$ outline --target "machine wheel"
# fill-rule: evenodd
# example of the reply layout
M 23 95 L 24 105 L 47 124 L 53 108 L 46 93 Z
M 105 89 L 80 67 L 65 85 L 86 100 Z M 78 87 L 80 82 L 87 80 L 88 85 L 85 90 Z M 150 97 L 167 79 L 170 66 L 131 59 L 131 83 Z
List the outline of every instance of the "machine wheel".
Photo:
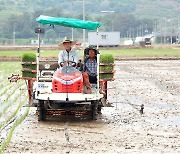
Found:
M 97 112 L 99 114 L 101 114 L 101 111 L 102 105 L 98 105 Z
M 91 118 L 92 120 L 96 120 L 97 118 L 97 114 L 98 102 L 96 101 L 92 101 L 91 104 Z
M 46 109 L 44 103 L 44 101 L 40 100 L 39 99 L 38 106 L 38 121 L 45 121 L 46 119 Z

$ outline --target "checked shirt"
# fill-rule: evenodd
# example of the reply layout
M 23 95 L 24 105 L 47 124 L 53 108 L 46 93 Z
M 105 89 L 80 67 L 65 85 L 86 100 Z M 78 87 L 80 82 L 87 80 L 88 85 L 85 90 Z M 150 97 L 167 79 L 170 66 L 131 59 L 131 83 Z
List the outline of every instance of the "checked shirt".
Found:
M 90 59 L 87 59 L 86 63 L 85 61 L 85 72 L 89 73 L 88 74 L 88 75 L 93 76 L 97 76 L 97 63 L 95 59 L 92 61 Z

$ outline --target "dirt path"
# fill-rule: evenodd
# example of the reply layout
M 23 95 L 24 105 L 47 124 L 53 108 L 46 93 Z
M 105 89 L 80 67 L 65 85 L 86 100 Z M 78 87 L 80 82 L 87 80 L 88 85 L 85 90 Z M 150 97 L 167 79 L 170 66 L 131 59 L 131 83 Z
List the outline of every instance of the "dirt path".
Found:
M 86 153 L 106 153 L 110 154 L 115 153 L 180 153 L 180 61 L 124 61 L 116 63 L 116 81 L 109 84 L 109 87 L 115 87 L 115 89 L 109 91 L 109 102 L 117 102 L 113 108 L 104 108 L 101 115 L 96 122 L 91 121 L 75 119 L 61 121 L 56 119 L 49 120 L 45 122 L 38 122 L 35 113 L 35 109 L 32 108 L 29 115 L 21 125 L 17 127 L 13 136 L 12 141 L 4 153 L 51 153 L 55 154 L 68 153 Z M 128 105 L 131 103 L 138 105 L 144 104 L 145 107 L 143 116 L 141 116 L 135 106 Z

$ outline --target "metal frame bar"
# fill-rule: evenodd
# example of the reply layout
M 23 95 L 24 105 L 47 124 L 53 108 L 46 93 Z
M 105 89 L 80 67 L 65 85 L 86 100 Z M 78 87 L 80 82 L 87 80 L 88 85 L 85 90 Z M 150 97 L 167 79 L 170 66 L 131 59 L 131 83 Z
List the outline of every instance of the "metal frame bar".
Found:
M 100 58 L 99 45 L 99 36 L 98 38 L 99 33 L 99 29 L 97 27 L 97 38 L 96 36 L 97 40 L 97 52 L 98 50 L 97 57 L 97 92 L 99 92 L 99 74 L 100 70 L 99 72 Z

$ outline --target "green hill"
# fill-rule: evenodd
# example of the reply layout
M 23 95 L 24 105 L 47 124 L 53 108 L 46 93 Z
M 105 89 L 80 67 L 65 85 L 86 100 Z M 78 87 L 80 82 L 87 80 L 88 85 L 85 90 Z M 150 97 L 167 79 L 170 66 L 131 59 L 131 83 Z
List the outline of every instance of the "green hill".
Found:
M 84 0 L 86 5 L 86 11 L 89 15 L 100 14 L 101 11 L 106 10 L 112 10 L 116 12 L 114 13 L 129 13 L 135 15 L 136 17 L 143 18 L 162 18 L 166 17 L 167 18 L 178 17 L 180 13 L 180 0 L 127 0 Z M 22 14 L 23 11 L 31 12 L 39 10 L 41 13 L 41 10 L 47 9 L 58 8 L 66 14 L 80 14 L 82 11 L 82 0 L 29 0 L 0 0 L 0 18 L 3 19 L 13 14 Z
M 122 37 L 130 37 L 139 36 L 147 33 L 151 34 L 153 31 L 159 32 L 169 32 L 176 33 L 180 34 L 180 28 L 176 27 L 180 25 L 180 0 L 84 0 L 85 4 L 86 15 L 86 19 L 89 20 L 98 21 L 102 23 L 100 31 L 116 31 L 120 32 Z M 83 5 L 83 0 L 0 0 L 0 44 L 12 44 L 13 40 L 11 39 L 21 39 L 20 42 L 22 44 L 26 44 L 22 42 L 25 42 L 30 43 L 30 39 L 34 39 L 36 36 L 33 29 L 39 25 L 35 20 L 39 15 L 43 15 L 63 17 L 69 17 L 78 19 L 82 19 Z M 63 27 L 54 26 L 56 28 L 46 25 L 45 28 L 46 32 L 44 36 L 48 43 L 53 42 L 55 39 L 64 37 L 65 36 L 71 36 L 71 31 Z M 82 30 L 74 30 L 74 36 L 79 38 L 82 34 Z M 102 11 L 114 11 L 114 13 L 102 13 Z

